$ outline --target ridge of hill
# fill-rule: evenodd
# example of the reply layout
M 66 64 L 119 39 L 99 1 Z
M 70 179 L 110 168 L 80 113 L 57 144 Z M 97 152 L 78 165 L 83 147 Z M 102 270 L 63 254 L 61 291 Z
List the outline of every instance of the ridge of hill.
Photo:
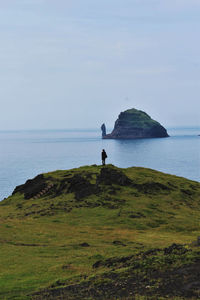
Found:
M 5 299 L 114 299 L 177 299 L 198 299 L 200 294 L 199 271 L 200 251 L 197 239 L 199 232 L 200 204 L 200 183 L 149 169 L 136 167 L 121 169 L 112 165 L 102 166 L 91 165 L 69 170 L 60 170 L 39 175 L 23 184 L 15 188 L 12 195 L 0 203 L 0 216 L 1 220 L 0 233 L 0 251 L 1 261 L 0 298 Z

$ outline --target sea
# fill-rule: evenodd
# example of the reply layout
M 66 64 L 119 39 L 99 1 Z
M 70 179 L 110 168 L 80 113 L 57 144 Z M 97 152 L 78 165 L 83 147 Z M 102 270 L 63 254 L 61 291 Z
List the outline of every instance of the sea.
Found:
M 137 166 L 149 168 L 197 181 L 200 181 L 200 128 L 188 128 L 180 127 L 178 128 L 167 128 L 170 137 L 166 138 L 123 140 L 103 140 L 99 129 L 50 130 L 10 131 L 0 131 L 0 200 L 9 196 L 13 191 L 16 186 L 24 183 L 39 174 L 56 170 L 62 170 L 80 167 L 86 165 L 101 164 L 101 152 L 104 148 L 108 156 L 107 163 L 115 165 L 123 168 Z

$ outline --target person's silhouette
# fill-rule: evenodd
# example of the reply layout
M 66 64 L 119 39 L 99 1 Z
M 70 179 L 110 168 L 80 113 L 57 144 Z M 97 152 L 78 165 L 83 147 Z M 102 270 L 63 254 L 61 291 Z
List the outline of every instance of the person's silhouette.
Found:
M 101 154 L 102 160 L 102 165 L 105 165 L 105 161 L 107 157 L 107 155 L 104 149 L 103 149 Z

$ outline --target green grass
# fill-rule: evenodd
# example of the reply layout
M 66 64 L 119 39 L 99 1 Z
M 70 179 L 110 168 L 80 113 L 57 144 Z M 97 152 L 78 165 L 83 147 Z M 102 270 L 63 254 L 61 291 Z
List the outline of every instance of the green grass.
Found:
M 126 125 L 132 126 L 130 127 L 133 128 L 138 128 L 149 129 L 155 126 L 156 125 L 160 125 L 157 121 L 153 120 L 149 115 L 144 112 L 140 110 L 134 109 L 130 109 L 120 114 L 120 121 L 126 123 Z
M 187 244 L 189 248 L 193 249 L 192 242 L 199 236 L 200 204 L 200 187 L 199 183 L 178 177 L 143 168 L 118 169 L 112 166 L 107 167 L 123 173 L 132 181 L 132 185 L 122 186 L 115 184 L 99 184 L 102 188 L 98 193 L 87 196 L 77 200 L 73 192 L 67 192 L 67 188 L 61 184 L 67 178 L 71 178 L 76 174 L 80 175 L 92 184 L 96 183 L 96 177 L 100 174 L 102 167 L 96 166 L 87 166 L 67 171 L 55 171 L 44 175 L 48 182 L 54 183 L 55 189 L 37 199 L 24 199 L 24 194 L 17 193 L 1 202 L 0 207 L 0 255 L 1 259 L 0 268 L 0 299 L 30 299 L 29 294 L 62 281 L 64 285 L 81 281 L 84 277 L 99 276 L 108 270 L 106 266 L 99 269 L 93 269 L 92 265 L 98 260 L 105 260 L 112 257 L 119 257 L 131 255 L 153 248 L 164 248 L 174 243 Z M 117 245 L 113 241 L 119 241 L 127 246 Z M 90 247 L 82 247 L 81 243 L 88 243 Z M 62 188 L 62 192 L 58 196 L 58 191 Z M 158 259 L 164 264 L 162 257 Z M 139 295 L 140 299 L 146 299 Z

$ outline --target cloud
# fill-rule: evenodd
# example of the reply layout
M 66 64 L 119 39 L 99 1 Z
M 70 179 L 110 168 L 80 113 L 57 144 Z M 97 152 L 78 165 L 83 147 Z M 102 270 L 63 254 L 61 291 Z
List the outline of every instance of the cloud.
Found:
M 168 0 L 166 1 L 159 1 L 159 7 L 166 10 L 167 9 L 169 11 L 173 11 L 177 12 L 180 11 L 184 11 L 188 12 L 193 10 L 195 12 L 194 10 L 200 8 L 200 1 L 198 0 Z
M 137 75 L 152 76 L 156 75 L 160 75 L 164 74 L 164 75 L 168 74 L 172 74 L 175 70 L 175 68 L 171 66 L 162 66 L 164 67 L 160 66 L 155 66 L 150 68 L 146 68 L 136 69 L 132 71 Z
M 0 127 L 5 128 L 24 127 L 28 126 L 32 128 L 45 126 L 50 128 L 73 127 L 95 127 L 103 119 L 114 122 L 115 114 L 126 108 L 125 96 L 129 99 L 128 105 L 149 111 L 154 110 L 162 118 L 172 114 L 177 109 L 183 112 L 199 110 L 199 103 L 196 99 L 199 94 L 198 78 L 200 78 L 198 62 L 199 62 L 200 43 L 198 37 L 199 29 L 199 21 L 194 24 L 195 16 L 199 18 L 199 1 L 191 0 L 108 0 L 97 1 L 91 0 L 8 0 L 0 2 L 0 24 L 2 29 L 0 55 L 0 96 L 1 102 Z M 188 123 L 193 122 L 192 118 L 187 118 Z

